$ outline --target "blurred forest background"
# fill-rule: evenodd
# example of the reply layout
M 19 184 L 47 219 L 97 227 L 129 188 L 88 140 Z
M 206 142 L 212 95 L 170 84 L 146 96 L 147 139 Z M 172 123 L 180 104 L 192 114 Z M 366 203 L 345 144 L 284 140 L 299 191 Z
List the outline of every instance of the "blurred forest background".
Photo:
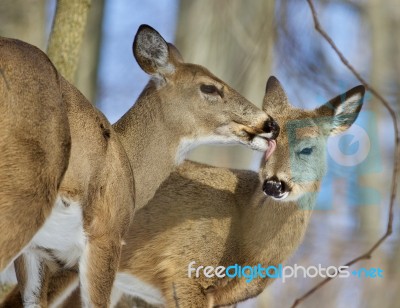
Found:
M 153 26 L 168 40 L 175 43 L 186 61 L 204 65 L 254 103 L 260 106 L 268 76 L 276 75 L 285 88 L 292 103 L 303 108 L 313 108 L 359 83 L 341 63 L 325 41 L 314 30 L 310 11 L 306 1 L 292 0 L 283 1 L 263 0 L 92 0 L 76 75 L 74 81 L 78 88 L 114 122 L 131 106 L 149 78 L 139 68 L 132 56 L 131 45 L 138 26 L 143 23 Z M 366 104 L 357 124 L 358 129 L 344 136 L 329 148 L 329 170 L 303 244 L 288 263 L 303 265 L 340 265 L 368 249 L 385 230 L 387 219 L 387 208 L 393 157 L 393 130 L 387 113 L 372 95 L 367 95 Z M 315 2 L 322 24 L 344 54 L 361 74 L 389 100 L 398 113 L 400 108 L 400 0 L 320 0 Z M 373 255 L 373 260 L 361 262 L 354 267 L 381 267 L 385 277 L 381 279 L 354 278 L 336 279 L 305 301 L 301 307 L 400 307 L 400 247 L 398 218 L 400 214 L 397 205 L 393 236 Z M 56 5 L 54 0 L 1 0 L 0 5 L 0 35 L 24 40 L 46 50 L 49 35 Z M 258 298 L 242 303 L 238 307 L 289 307 L 295 299 L 317 283 L 319 279 L 292 278 L 283 284 L 279 279 Z M 241 147 L 208 147 L 200 147 L 192 153 L 191 158 L 219 166 L 258 169 L 260 154 Z M 336 147 L 343 154 L 338 161 Z M 367 139 L 360 132 L 367 132 Z M 370 147 L 362 147 L 369 142 Z

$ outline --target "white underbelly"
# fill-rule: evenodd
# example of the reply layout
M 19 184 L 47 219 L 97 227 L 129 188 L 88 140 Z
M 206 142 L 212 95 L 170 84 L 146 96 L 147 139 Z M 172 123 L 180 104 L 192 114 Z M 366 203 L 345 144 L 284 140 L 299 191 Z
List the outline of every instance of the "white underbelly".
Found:
M 132 275 L 125 273 L 117 273 L 117 275 L 114 284 L 114 288 L 118 290 L 113 290 L 113 292 L 117 293 L 121 292 L 125 294 L 128 294 L 132 296 L 140 298 L 150 304 L 155 305 L 165 305 L 165 301 L 160 291 L 155 287 L 147 283 Z
M 51 255 L 68 267 L 75 265 L 82 254 L 87 241 L 83 227 L 83 219 L 82 208 L 79 203 L 75 202 L 69 201 L 60 196 L 58 196 L 55 204 L 50 215 L 46 220 L 44 224 L 32 240 L 27 249 L 45 248 L 51 251 Z

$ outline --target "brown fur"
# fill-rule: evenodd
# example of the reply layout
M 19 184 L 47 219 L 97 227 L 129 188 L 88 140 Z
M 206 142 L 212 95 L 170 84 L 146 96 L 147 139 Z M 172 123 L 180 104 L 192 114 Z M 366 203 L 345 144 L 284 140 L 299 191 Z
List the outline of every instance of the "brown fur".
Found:
M 116 271 L 119 258 L 121 240 L 132 217 L 134 206 L 134 190 L 132 174 L 128 158 L 116 134 L 104 139 L 103 130 L 112 131 L 112 127 L 103 115 L 98 111 L 71 85 L 57 73 L 47 56 L 36 48 L 20 41 L 1 38 L 1 45 L 3 77 L 7 80 L 8 87 L 2 87 L 2 133 L 5 137 L 1 140 L 2 154 L 2 163 L 0 167 L 3 185 L 0 191 L 1 197 L 0 205 L 1 209 L 0 255 L 2 269 L 22 250 L 48 217 L 57 195 L 79 202 L 83 208 L 84 225 L 95 265 L 89 265 L 89 276 L 100 275 L 101 288 L 92 288 L 91 297 L 98 299 L 97 304 L 106 303 L 114 277 L 113 271 L 95 270 L 100 264 L 107 265 L 104 269 L 113 264 Z M 15 264 L 21 292 L 23 293 L 26 279 L 23 254 Z M 40 289 L 38 294 L 45 292 L 47 265 L 42 263 L 41 284 L 44 289 Z
M 0 38 L 0 112 L 1 116 L 0 123 L 1 134 L 0 139 L 0 239 L 0 272 L 8 265 L 22 248 L 31 240 L 32 236 L 40 227 L 51 211 L 63 177 L 68 165 L 68 157 L 70 153 L 71 139 L 68 121 L 67 108 L 60 91 L 60 81 L 57 72 L 46 56 L 39 50 L 21 41 Z
M 50 175 L 57 179 L 51 172 L 60 173 L 61 163 L 68 164 L 68 168 L 61 183 L 55 182 L 53 196 L 47 191 L 42 195 L 49 199 L 47 212 L 43 213 L 43 209 L 38 207 L 36 215 L 27 216 L 20 228 L 12 228 L 15 250 L 3 259 L 5 264 L 23 248 L 41 226 L 48 215 L 57 193 L 69 200 L 79 202 L 83 209 L 85 232 L 88 238 L 88 265 L 87 272 L 89 300 L 92 306 L 107 306 L 120 254 L 122 236 L 128 228 L 134 207 L 134 189 L 131 165 L 135 175 L 137 193 L 136 198 L 136 205 L 139 209 L 148 202 L 160 184 L 170 173 L 176 165 L 176 155 L 183 138 L 196 145 L 197 140 L 211 136 L 221 136 L 233 143 L 250 144 L 255 134 L 267 134 L 276 135 L 277 131 L 271 130 L 267 127 L 274 124 L 273 120 L 204 68 L 196 65 L 183 63 L 176 49 L 166 43 L 151 27 L 141 27 L 135 39 L 134 50 L 135 55 L 143 69 L 154 76 L 133 107 L 112 127 L 101 113 L 94 108 L 77 90 L 54 71 L 55 87 L 54 91 L 59 97 L 59 104 L 64 107 L 67 115 L 65 130 L 70 132 L 65 141 L 67 150 L 71 139 L 71 152 L 61 157 L 59 162 L 50 169 L 40 168 L 31 161 L 34 167 L 42 173 L 49 169 Z M 143 58 L 148 50 L 140 45 L 141 32 L 148 32 L 157 37 L 157 41 L 166 52 L 172 50 L 168 55 L 168 61 L 158 68 L 161 62 Z M 210 83 L 224 90 L 224 97 L 211 97 L 200 92 L 198 87 L 203 83 Z M 16 262 L 20 291 L 24 294 L 25 281 L 23 255 Z M 61 264 L 45 264 L 41 273 L 42 285 L 38 296 L 46 290 L 48 267 Z M 38 71 L 41 67 L 54 69 L 45 55 L 41 54 L 42 62 L 36 61 Z M 45 154 L 52 158 L 52 151 L 59 149 L 60 144 L 52 144 Z M 35 48 L 27 44 L 22 44 L 22 49 L 27 53 L 37 52 Z M 11 40 L 6 40 L 8 48 L 12 49 L 18 42 Z M 32 221 L 42 221 L 33 228 L 26 228 Z M 55 118 L 55 131 L 60 130 L 66 132 L 58 126 Z M 33 109 L 41 108 L 35 100 Z M 1 240 L 8 240 L 6 235 L 2 232 Z M 25 126 L 21 133 L 31 132 Z M 15 213 L 15 205 L 11 211 L 9 206 L 5 209 Z M 53 140 L 51 135 L 42 138 Z M 9 223 L 9 217 L 5 218 L 5 223 Z M 36 80 L 28 80 L 34 85 Z M 21 122 L 21 118 L 17 118 L 17 123 Z M 68 276 L 68 281 L 75 280 Z M 7 299 L 3 305 L 9 304 Z M 28 199 L 22 199 L 26 203 Z
M 255 265 L 260 264 L 266 267 L 284 262 L 300 244 L 307 226 L 324 171 L 324 163 L 317 167 L 315 181 L 306 182 L 294 181 L 295 175 L 290 167 L 290 155 L 296 144 L 289 144 L 289 124 L 299 120 L 307 124 L 306 129 L 299 129 L 297 139 L 302 140 L 311 136 L 318 141 L 315 151 L 324 161 L 325 143 L 327 136 L 349 128 L 360 111 L 364 87 L 358 87 L 332 100 L 322 107 L 312 111 L 307 111 L 291 107 L 279 83 L 273 77 L 268 83 L 268 87 L 263 106 L 277 121 L 282 128 L 276 151 L 267 162 L 263 161 L 259 174 L 250 171 L 234 170 L 212 167 L 187 161 L 165 181 L 147 207 L 137 212 L 137 223 L 132 225 L 126 239 L 127 245 L 123 248 L 119 273 L 130 273 L 161 290 L 166 302 L 166 307 L 176 307 L 176 297 L 180 307 L 203 307 L 231 305 L 257 295 L 273 280 L 269 279 L 256 279 L 246 284 L 245 279 L 209 278 L 188 278 L 187 268 L 190 261 L 196 261 L 196 265 L 227 266 L 237 263 L 241 265 Z M 273 174 L 291 185 L 291 192 L 286 202 L 272 200 L 262 192 L 262 182 Z M 342 103 L 344 111 L 326 107 L 332 104 L 336 107 Z M 338 123 L 338 118 L 342 119 L 343 115 L 348 115 L 347 122 Z M 359 97 L 357 102 L 346 102 L 344 97 L 351 101 L 352 96 Z M 319 161 L 314 159 L 306 168 L 310 169 Z
M 259 174 L 254 172 L 213 167 L 187 161 L 166 180 L 146 207 L 136 213 L 136 223 L 132 224 L 126 238 L 126 245 L 123 247 L 119 273 L 129 273 L 160 290 L 168 307 L 200 307 L 222 306 L 239 302 L 257 295 L 273 280 L 269 279 L 255 279 L 250 284 L 239 278 L 231 279 L 207 278 L 203 276 L 199 278 L 188 278 L 188 263 L 195 261 L 196 265 L 227 266 L 237 263 L 243 265 L 255 265 L 259 263 L 266 267 L 284 262 L 300 244 L 307 226 L 314 203 L 315 194 L 318 190 L 324 171 L 324 167 L 316 179 L 308 183 L 290 182 L 292 175 L 288 166 L 289 146 L 287 136 L 290 122 L 300 120 L 307 124 L 307 129 L 300 129 L 297 137 L 301 139 L 310 136 L 321 139 L 316 153 L 324 159 L 326 137 L 340 126 L 341 130 L 348 128 L 356 118 L 360 109 L 364 91 L 363 87 L 357 87 L 347 92 L 345 96 L 339 96 L 314 111 L 305 111 L 289 106 L 285 95 L 278 82 L 273 77 L 268 83 L 264 106 L 277 120 L 283 129 L 282 133 L 278 139 L 278 147 L 268 161 L 263 161 Z M 289 182 L 292 189 L 286 202 L 272 200 L 262 192 L 262 182 L 272 174 Z M 343 105 L 343 111 L 333 108 L 328 115 L 328 104 Z M 70 303 L 78 301 L 76 292 L 64 305 L 70 307 Z M 344 114 L 349 116 L 347 122 L 338 123 Z M 59 287 L 64 288 L 69 284 L 60 282 Z M 359 100 L 352 100 L 353 96 Z

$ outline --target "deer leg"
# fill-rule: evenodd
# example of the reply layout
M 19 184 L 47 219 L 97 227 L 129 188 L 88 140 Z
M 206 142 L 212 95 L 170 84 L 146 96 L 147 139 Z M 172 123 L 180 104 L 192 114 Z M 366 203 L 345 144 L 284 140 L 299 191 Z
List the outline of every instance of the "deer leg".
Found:
M 121 174 L 115 174 L 116 170 L 120 171 L 118 160 L 114 159 L 115 165 L 104 171 L 106 175 L 103 182 L 100 182 L 96 190 L 90 193 L 94 198 L 89 201 L 95 214 L 83 212 L 84 221 L 90 221 L 85 228 L 87 238 L 87 242 L 79 261 L 79 275 L 81 294 L 82 307 L 109 307 L 111 294 L 120 259 L 122 247 L 122 239 L 129 227 L 134 211 L 134 201 L 133 180 L 130 173 L 126 175 L 125 182 L 128 185 L 125 190 L 120 184 L 121 178 Z M 90 218 L 85 216 L 90 214 Z
M 121 240 L 109 239 L 106 235 L 99 238 L 95 238 L 89 239 L 89 241 L 80 260 L 79 269 L 81 296 L 83 307 L 109 307 L 112 288 L 119 262 L 121 249 Z
M 68 269 L 63 269 L 53 274 L 49 280 L 47 295 L 47 303 L 49 307 L 81 307 L 80 301 L 79 284 L 79 277 L 76 270 Z M 17 284 L 7 295 L 0 305 L 0 308 L 20 308 L 24 307 L 19 286 Z
M 47 307 L 47 286 L 50 275 L 50 271 L 43 258 L 38 254 L 33 251 L 28 250 L 28 251 L 19 256 L 14 263 L 19 288 L 22 301 L 24 307 L 30 307 L 34 308 L 39 307 Z

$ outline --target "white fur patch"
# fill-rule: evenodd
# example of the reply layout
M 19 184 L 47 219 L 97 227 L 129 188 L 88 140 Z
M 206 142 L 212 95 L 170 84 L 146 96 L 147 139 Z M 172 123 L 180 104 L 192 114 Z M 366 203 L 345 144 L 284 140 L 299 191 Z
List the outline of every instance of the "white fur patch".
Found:
M 112 289 L 110 300 L 110 307 L 115 307 L 117 305 L 119 301 L 122 297 L 124 293 L 120 290 L 115 287 L 115 283 Z
M 79 270 L 81 298 L 83 308 L 84 307 L 91 307 L 90 303 L 89 286 L 89 282 L 87 276 L 88 263 L 89 253 L 89 246 L 88 244 L 85 248 L 82 256 L 79 263 Z
M 289 192 L 284 192 L 286 193 L 281 194 L 277 197 L 271 196 L 271 198 L 278 201 L 283 200 L 287 198 L 289 194 Z
M 39 254 L 28 252 L 24 252 L 23 257 L 27 278 L 23 297 L 24 307 L 39 307 L 40 302 L 40 298 L 38 296 L 41 285 L 41 263 Z
M 177 153 L 175 157 L 175 162 L 177 165 L 181 164 L 191 150 L 198 146 L 206 144 L 226 144 L 239 143 L 239 139 L 237 138 L 222 136 L 216 135 L 211 136 L 203 137 L 197 139 L 185 138 L 182 139 L 178 147 Z
M 66 200 L 64 197 L 58 196 L 51 213 L 43 225 L 35 235 L 27 247 L 23 251 L 23 256 L 25 263 L 27 278 L 27 285 L 23 296 L 24 306 L 32 307 L 36 307 L 39 300 L 38 296 L 41 283 L 41 264 L 42 259 L 47 259 L 51 260 L 55 258 L 63 263 L 68 267 L 77 264 L 81 256 L 86 245 L 86 238 L 83 228 L 83 221 L 82 208 L 78 203 Z M 41 248 L 43 248 L 52 252 L 49 253 Z M 8 270 L 14 270 L 13 266 Z
M 249 143 L 250 147 L 254 150 L 265 152 L 268 150 L 268 141 L 265 139 L 257 136 L 253 138 L 253 140 Z
M 59 195 L 51 213 L 43 225 L 30 242 L 19 255 L 23 253 L 28 256 L 39 253 L 34 249 L 38 246 L 52 250 L 55 257 L 66 264 L 67 266 L 71 266 L 77 263 L 79 258 L 83 251 L 86 242 L 86 238 L 84 234 L 82 216 L 82 208 L 78 203 L 72 202 L 63 202 Z M 12 262 L 0 275 L 0 283 L 16 283 L 15 269 Z M 29 256 L 29 260 L 33 259 Z M 30 264 L 33 265 L 32 261 Z
M 243 144 L 248 146 L 253 150 L 265 152 L 268 148 L 268 142 L 266 139 L 256 136 L 248 143 L 242 141 L 239 137 L 233 136 L 228 137 L 221 135 L 214 135 L 210 136 L 194 139 L 190 138 L 183 138 L 180 142 L 175 159 L 176 166 L 182 163 L 190 151 L 198 146 L 202 145 L 206 145 L 217 144 L 224 145 Z
M 267 139 L 271 139 L 273 137 L 274 133 L 270 132 L 272 133 L 262 133 L 257 136 L 259 136 Z
M 114 284 L 114 288 L 116 288 L 122 292 L 129 295 L 141 298 L 148 303 L 154 305 L 165 305 L 165 301 L 161 293 L 158 289 L 134 276 L 126 273 L 118 273 L 115 280 Z
M 54 256 L 68 267 L 75 265 L 78 261 L 83 252 L 86 242 L 86 237 L 84 233 L 83 224 L 82 208 L 78 203 L 70 201 L 63 201 L 61 197 L 59 196 L 51 213 L 45 223 L 39 231 L 34 237 L 31 243 L 31 246 L 37 246 L 52 250 Z

